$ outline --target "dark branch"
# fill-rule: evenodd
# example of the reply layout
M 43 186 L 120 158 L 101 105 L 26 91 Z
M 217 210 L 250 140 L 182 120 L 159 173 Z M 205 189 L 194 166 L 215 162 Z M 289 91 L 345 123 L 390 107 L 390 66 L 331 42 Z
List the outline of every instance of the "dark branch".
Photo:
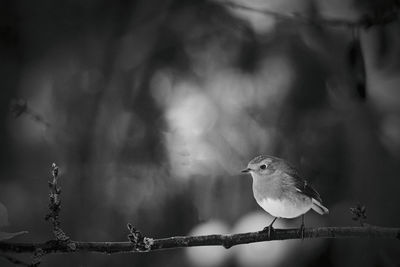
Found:
M 138 250 L 131 242 L 84 242 L 72 241 L 75 246 L 76 250 L 71 250 L 67 243 L 58 241 L 51 241 L 44 243 L 10 243 L 0 242 L 0 251 L 4 252 L 23 253 L 31 253 L 39 249 L 43 250 L 45 254 L 55 253 L 93 252 L 112 254 L 114 253 L 141 252 L 145 252 L 164 249 L 201 246 L 222 246 L 229 248 L 236 245 L 275 240 L 301 239 L 301 232 L 297 229 L 275 229 L 271 234 L 271 238 L 268 238 L 268 234 L 263 232 L 253 232 L 228 235 L 181 236 L 158 239 L 153 239 L 150 248 L 142 251 Z M 364 227 L 331 227 L 311 228 L 305 229 L 304 238 L 377 238 L 400 239 L 400 228 L 389 228 L 373 226 L 368 226 Z
M 359 27 L 362 28 L 368 28 L 375 25 L 384 25 L 394 21 L 398 19 L 399 15 L 399 8 L 397 5 L 383 14 L 365 15 L 360 18 L 356 20 L 351 20 L 330 18 L 314 17 L 309 17 L 303 14 L 297 12 L 287 13 L 278 12 L 270 9 L 253 7 L 232 2 L 227 1 L 221 3 L 224 5 L 233 8 L 254 12 L 268 16 L 271 16 L 283 20 L 293 20 L 298 22 L 320 26 L 342 27 L 353 28 Z

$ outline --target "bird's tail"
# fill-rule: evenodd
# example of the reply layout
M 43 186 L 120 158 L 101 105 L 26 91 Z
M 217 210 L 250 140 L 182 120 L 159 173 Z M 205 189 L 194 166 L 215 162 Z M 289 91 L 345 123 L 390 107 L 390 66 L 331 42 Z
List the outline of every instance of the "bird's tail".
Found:
M 329 210 L 318 201 L 313 198 L 312 201 L 312 209 L 321 215 L 328 214 L 329 212 Z

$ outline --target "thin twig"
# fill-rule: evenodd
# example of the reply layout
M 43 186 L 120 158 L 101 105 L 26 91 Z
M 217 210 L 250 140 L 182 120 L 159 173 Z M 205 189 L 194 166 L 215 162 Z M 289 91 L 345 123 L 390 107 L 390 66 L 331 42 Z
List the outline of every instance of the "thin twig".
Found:
M 59 170 L 57 165 L 53 162 L 52 167 L 51 175 L 52 173 L 51 181 L 48 182 L 49 187 L 50 191 L 49 196 L 49 208 L 50 212 L 46 215 L 45 219 L 50 221 L 52 223 L 54 236 L 55 236 L 57 241 L 66 245 L 70 250 L 74 250 L 76 245 L 71 241 L 69 236 L 62 230 L 60 226 L 61 224 L 59 219 L 59 215 L 61 208 L 61 198 L 60 200 L 61 189 L 58 185 L 59 174 Z M 43 251 L 44 255 L 47 251 Z
M 343 27 L 350 28 L 359 27 L 364 28 L 368 28 L 372 26 L 379 25 L 384 25 L 394 21 L 398 19 L 399 15 L 399 7 L 397 6 L 383 14 L 377 15 L 365 15 L 360 18 L 356 20 L 337 19 L 333 18 L 313 17 L 309 17 L 303 14 L 296 12 L 288 13 L 284 13 L 265 8 L 261 8 L 253 7 L 236 3 L 229 1 L 223 1 L 222 4 L 229 7 L 254 12 L 268 16 L 271 16 L 283 20 L 293 20 L 297 22 L 309 24 L 313 24 L 319 26 Z
M 10 111 L 14 116 L 15 118 L 20 117 L 20 116 L 25 114 L 26 115 L 31 119 L 37 122 L 42 124 L 47 127 L 49 127 L 52 125 L 48 122 L 47 122 L 45 118 L 29 106 L 27 100 L 22 98 L 18 98 L 20 99 L 12 99 L 11 103 L 10 104 Z
M 301 232 L 299 229 L 275 229 L 269 238 L 267 233 L 263 232 L 254 232 L 226 235 L 179 236 L 159 239 L 153 239 L 150 248 L 140 252 L 144 252 L 166 249 L 201 246 L 222 246 L 229 248 L 236 245 L 275 240 L 302 239 Z M 66 243 L 54 241 L 50 241 L 45 243 L 10 243 L 0 242 L 0 251 L 4 252 L 25 253 L 31 253 L 38 249 L 43 250 L 46 254 L 53 253 L 93 252 L 110 254 L 117 253 L 130 253 L 139 252 L 130 242 L 90 242 L 70 241 L 75 244 L 76 250 L 71 250 Z M 304 239 L 319 238 L 375 238 L 400 239 L 400 228 L 391 228 L 372 226 L 364 227 L 332 227 L 310 228 L 305 229 L 304 234 Z

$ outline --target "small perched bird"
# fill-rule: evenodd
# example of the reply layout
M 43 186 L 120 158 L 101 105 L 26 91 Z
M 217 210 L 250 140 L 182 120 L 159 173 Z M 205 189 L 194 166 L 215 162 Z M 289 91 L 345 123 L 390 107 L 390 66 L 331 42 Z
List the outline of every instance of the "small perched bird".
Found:
M 264 155 L 260 155 L 250 161 L 246 169 L 242 170 L 243 173 L 250 173 L 253 179 L 253 190 L 254 196 L 258 204 L 268 213 L 275 217 L 269 226 L 263 229 L 267 230 L 269 235 L 273 229 L 272 224 L 279 218 L 295 218 L 302 215 L 301 233 L 304 238 L 304 214 L 312 209 L 321 215 L 329 213 L 328 209 L 322 205 L 322 201 L 319 193 L 312 188 L 307 182 L 300 177 L 296 169 L 289 165 L 285 160 L 275 157 Z

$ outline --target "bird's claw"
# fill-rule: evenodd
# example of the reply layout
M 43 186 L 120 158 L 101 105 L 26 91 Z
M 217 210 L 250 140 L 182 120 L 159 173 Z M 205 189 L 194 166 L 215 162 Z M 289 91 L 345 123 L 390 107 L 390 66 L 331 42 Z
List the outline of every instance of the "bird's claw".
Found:
M 268 235 L 269 240 L 271 237 L 271 232 L 275 231 L 274 230 L 274 228 L 270 225 L 266 227 L 260 232 L 267 233 Z
M 300 227 L 300 229 L 301 239 L 304 240 L 305 230 L 305 226 L 303 222 Z

